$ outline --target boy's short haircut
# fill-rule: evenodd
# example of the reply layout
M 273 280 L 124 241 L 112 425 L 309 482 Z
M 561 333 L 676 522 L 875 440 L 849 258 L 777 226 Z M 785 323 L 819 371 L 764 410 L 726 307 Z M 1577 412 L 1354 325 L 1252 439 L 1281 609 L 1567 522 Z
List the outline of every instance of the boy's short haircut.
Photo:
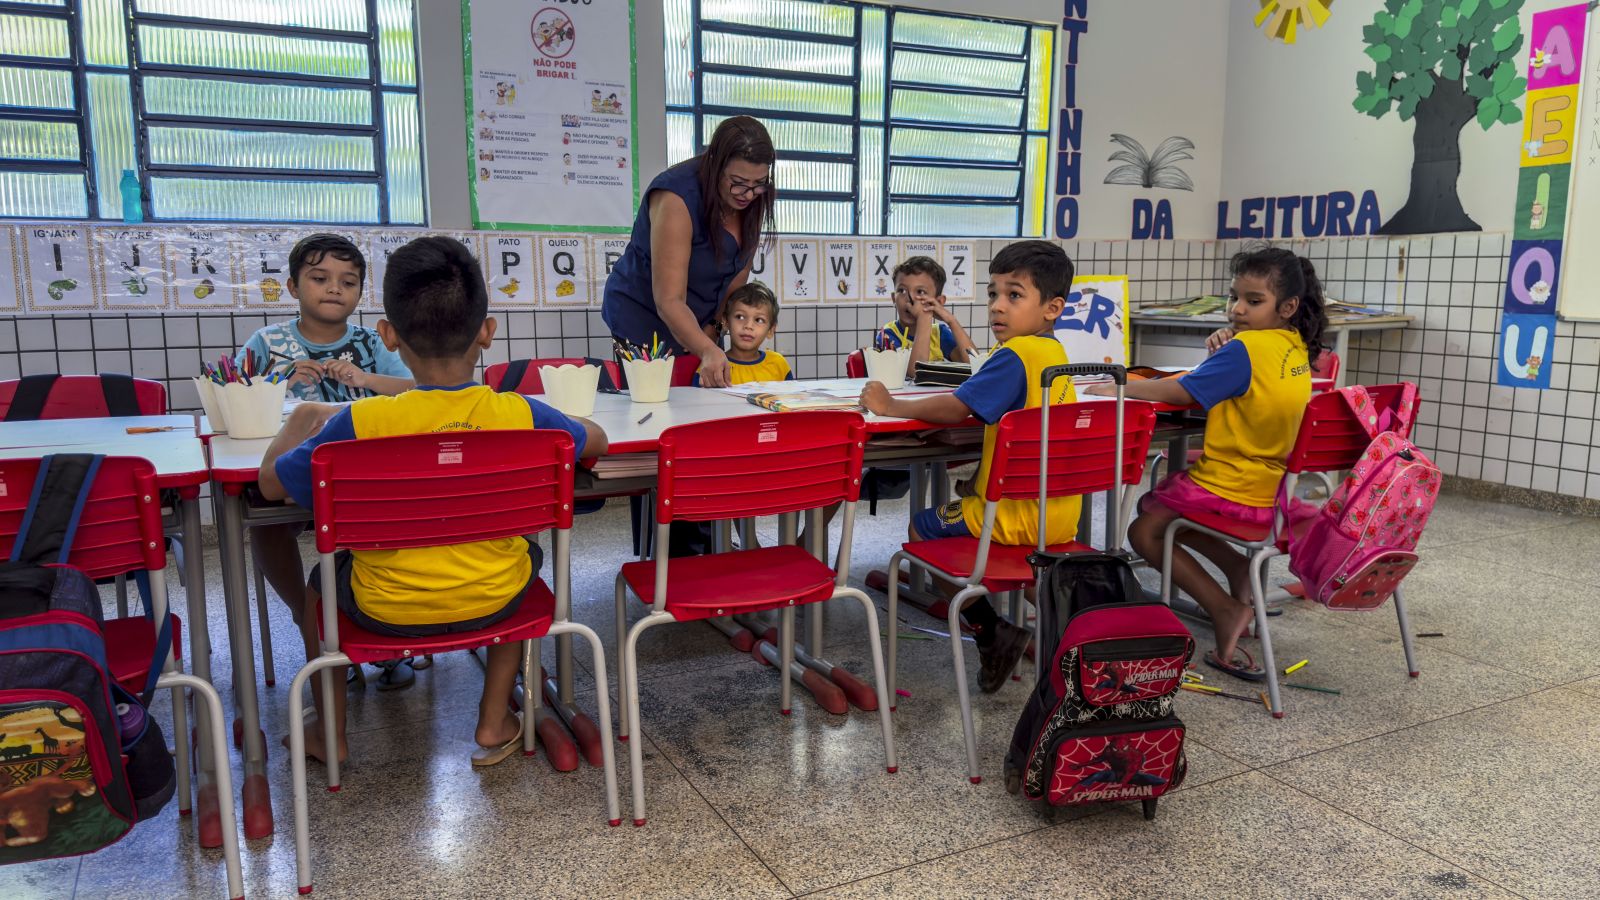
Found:
M 328 233 L 316 233 L 307 236 L 298 241 L 290 251 L 288 279 L 296 283 L 303 268 L 317 265 L 329 256 L 355 264 L 359 280 L 364 285 L 367 268 L 367 263 L 360 249 L 349 240 L 341 236 Z
M 930 257 L 918 255 L 907 258 L 897 265 L 892 274 L 892 279 L 897 280 L 903 275 L 926 275 L 933 280 L 937 294 L 943 295 L 946 279 L 946 272 L 940 263 Z
M 731 313 L 733 305 L 737 303 L 759 310 L 766 311 L 772 324 L 776 324 L 779 312 L 778 300 L 772 290 L 761 281 L 750 281 L 734 291 L 728 296 L 722 308 L 719 318 L 724 320 Z
M 434 359 L 461 357 L 472 344 L 488 314 L 487 290 L 480 265 L 463 244 L 450 237 L 430 236 L 416 239 L 391 254 L 382 283 L 384 313 L 400 339 L 418 357 Z
M 989 274 L 1027 273 L 1040 291 L 1042 301 L 1046 302 L 1057 297 L 1065 298 L 1070 291 L 1076 269 L 1070 258 L 1060 246 L 1043 240 L 1029 240 L 1010 244 L 997 253 L 989 264 Z

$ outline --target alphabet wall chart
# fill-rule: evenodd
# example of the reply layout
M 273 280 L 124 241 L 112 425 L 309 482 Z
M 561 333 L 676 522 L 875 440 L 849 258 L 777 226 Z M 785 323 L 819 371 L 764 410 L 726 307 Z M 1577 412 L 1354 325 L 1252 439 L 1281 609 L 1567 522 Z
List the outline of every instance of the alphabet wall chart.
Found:
M 1514 224 L 1496 368 L 1498 385 L 1544 389 L 1550 386 L 1555 338 L 1568 194 L 1577 135 L 1578 95 L 1586 31 L 1587 3 L 1534 13 L 1529 44 L 1528 80 Z
M 306 227 L 52 223 L 0 224 L 0 313 L 208 311 L 293 311 L 297 301 L 289 294 L 289 254 L 295 242 L 313 229 Z M 342 228 L 330 230 L 351 240 L 365 254 L 367 269 L 360 309 L 382 309 L 382 285 L 390 254 L 418 236 L 441 235 L 459 240 L 482 264 L 493 310 L 599 308 L 605 281 L 629 244 L 626 235 Z M 893 292 L 892 271 L 906 256 L 921 254 L 939 260 L 947 270 L 946 296 L 950 302 L 980 302 L 975 285 L 983 270 L 973 242 L 924 239 L 861 239 L 832 236 L 783 236 L 755 254 L 750 278 L 771 286 L 783 304 L 886 302 Z

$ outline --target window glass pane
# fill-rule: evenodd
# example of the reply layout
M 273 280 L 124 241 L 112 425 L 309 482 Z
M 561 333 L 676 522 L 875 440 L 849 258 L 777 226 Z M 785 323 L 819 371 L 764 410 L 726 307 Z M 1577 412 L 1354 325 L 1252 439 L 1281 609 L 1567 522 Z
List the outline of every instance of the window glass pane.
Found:
M 327 135 L 249 130 L 228 130 L 199 127 L 151 127 L 148 132 L 149 160 L 152 164 L 202 167 L 213 166 L 299 170 L 376 171 L 371 137 L 353 135 Z
M 84 58 L 88 65 L 125 67 L 128 63 L 127 32 L 126 18 L 124 12 L 124 0 L 78 0 Z
M 83 176 L 75 173 L 46 173 L 0 170 L 0 217 L 44 218 L 81 217 L 86 216 L 87 196 Z
M 5 48 L 4 52 L 20 56 L 54 59 L 70 59 L 70 41 L 66 19 L 10 14 L 0 14 L 0 46 Z
M 667 118 L 667 161 L 669 165 L 685 160 L 695 155 L 693 129 L 694 115 L 689 113 L 668 113 Z
M 122 218 L 121 177 L 124 170 L 138 170 L 129 75 L 91 72 L 87 77 L 89 99 L 88 118 L 94 156 L 94 177 L 97 188 L 98 217 L 118 219 Z
M 898 82 L 909 82 L 989 89 L 1021 90 L 1026 66 L 1021 62 L 901 50 L 893 53 L 892 78 Z
M 707 73 L 702 78 L 702 103 L 739 109 L 770 110 L 842 116 L 850 116 L 853 111 L 853 89 L 847 85 L 789 81 L 775 78 Z
M 864 121 L 883 121 L 885 83 L 884 62 L 887 52 L 885 43 L 886 21 L 885 11 L 880 8 L 868 7 L 862 11 L 861 72 L 860 94 L 861 116 Z
M 416 86 L 416 73 L 414 27 L 411 0 L 379 0 L 377 9 L 381 78 L 383 84 L 394 86 Z
M 893 23 L 893 39 L 895 43 L 910 44 L 1017 56 L 1022 53 L 1028 30 L 1025 26 L 958 17 L 896 12 Z
M 950 168 L 923 166 L 896 166 L 891 168 L 890 191 L 892 195 L 953 196 L 968 196 L 1003 199 L 1016 197 L 1020 174 L 1017 170 L 997 169 Z
M 861 149 L 858 166 L 859 187 L 858 202 L 859 207 L 858 230 L 862 234 L 882 234 L 884 150 L 884 134 L 882 128 L 863 128 L 861 135 Z
M 178 219 L 307 222 L 374 224 L 378 222 L 378 185 L 365 184 L 172 177 L 156 177 L 150 182 L 154 216 L 164 219 Z
M 65 6 L 66 0 L 8 0 L 8 2 L 25 5 L 52 6 L 60 7 Z
M 370 125 L 372 116 L 370 96 L 368 90 L 191 78 L 157 77 L 143 79 L 145 111 L 150 115 L 353 125 Z
M 776 163 L 775 180 L 781 191 L 798 191 L 847 193 L 851 191 L 852 164 L 846 163 L 786 160 L 780 156 Z
M 893 118 L 937 122 L 1015 127 L 1019 126 L 1023 100 L 1019 97 L 1002 97 L 950 94 L 926 90 L 895 89 L 893 93 L 891 106 Z
M 901 203 L 892 204 L 889 233 L 896 235 L 1005 236 L 1017 234 L 1017 210 L 1013 205 L 973 205 Z
M 1048 131 L 1050 126 L 1052 74 L 1052 63 L 1054 43 L 1054 29 L 1034 28 L 1032 32 L 1032 54 L 1029 66 L 1029 92 L 1027 129 L 1034 131 Z
M 76 124 L 70 122 L 15 120 L 0 119 L 0 158 L 24 160 L 69 160 L 76 162 L 81 158 Z
M 780 200 L 774 206 L 776 228 L 780 233 L 797 234 L 852 234 L 852 204 L 844 201 Z
M 327 30 L 363 32 L 367 30 L 365 0 L 317 0 L 313 3 L 302 0 L 252 0 L 246 3 L 220 3 L 215 0 L 135 0 L 137 12 L 277 26 L 296 26 Z
M 0 66 L 0 107 L 40 108 L 45 109 L 74 109 L 74 92 L 71 72 L 60 69 L 37 69 L 9 66 Z
M 664 22 L 665 82 L 666 102 L 668 106 L 689 106 L 693 104 L 693 81 L 695 69 L 693 42 L 692 0 L 665 0 L 663 6 Z
M 423 199 L 421 147 L 422 139 L 419 131 L 418 102 L 416 95 L 408 93 L 384 93 L 385 124 L 386 180 L 388 191 L 389 217 L 393 223 L 421 224 L 426 221 Z
M 892 131 L 891 156 L 898 158 L 922 158 L 1017 163 L 1021 137 L 1016 134 L 985 132 L 966 132 L 905 128 L 897 128 Z
M 854 74 L 854 48 L 848 45 L 770 38 L 739 34 L 705 31 L 700 34 L 702 63 L 849 77 Z
M 1042 236 L 1045 232 L 1045 219 L 1048 200 L 1045 189 L 1049 159 L 1049 139 L 1041 135 L 1028 138 L 1027 163 L 1024 197 L 1024 211 L 1023 222 L 1024 234 L 1031 236 Z
M 762 0 L 758 3 L 747 0 L 704 0 L 701 4 L 701 16 L 703 20 L 755 26 L 773 30 L 807 32 L 840 37 L 852 37 L 855 33 L 855 12 L 850 6 L 798 0 Z
M 761 120 L 779 152 L 815 152 L 853 154 L 853 127 L 844 124 L 773 119 L 762 116 Z M 708 143 L 717 126 L 729 116 L 707 114 L 703 119 L 703 142 Z
M 142 62 L 164 65 L 363 79 L 369 76 L 367 49 L 362 43 L 276 36 L 268 34 L 143 25 L 138 28 Z

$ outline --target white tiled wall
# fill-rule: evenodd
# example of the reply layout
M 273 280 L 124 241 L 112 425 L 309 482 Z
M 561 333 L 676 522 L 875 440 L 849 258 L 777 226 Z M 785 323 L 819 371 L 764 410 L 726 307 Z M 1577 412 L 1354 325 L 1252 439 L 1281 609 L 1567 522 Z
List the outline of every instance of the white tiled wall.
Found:
M 1600 500 L 1600 453 L 1592 453 L 1600 372 L 1600 324 L 1562 322 L 1558 327 L 1551 391 L 1513 390 L 1492 385 L 1508 240 L 1503 234 L 1461 234 L 1397 238 L 1355 238 L 1278 242 L 1312 259 L 1332 296 L 1401 310 L 1417 317 L 1417 325 L 1404 331 L 1358 336 L 1345 366 L 1354 381 L 1373 383 L 1410 379 L 1419 382 L 1423 401 L 1416 438 L 1449 475 Z M 267 320 L 261 315 L 240 314 L 136 316 L 106 314 L 0 318 L 0 379 L 38 372 L 120 371 L 168 381 L 174 409 L 192 409 L 197 402 L 187 378 L 197 372 L 199 362 L 232 351 Z M 1225 290 L 1226 259 L 1245 244 L 1237 241 L 1083 242 L 1064 242 L 1082 274 L 1129 274 L 1132 303 L 1142 305 Z M 893 313 L 884 305 L 790 306 L 782 310 L 776 343 L 801 378 L 842 375 L 843 358 Z M 502 313 L 502 327 L 485 362 L 536 356 L 609 355 L 610 338 L 596 310 Z M 982 303 L 959 307 L 976 344 L 990 344 Z M 1003 242 L 979 241 L 979 271 Z

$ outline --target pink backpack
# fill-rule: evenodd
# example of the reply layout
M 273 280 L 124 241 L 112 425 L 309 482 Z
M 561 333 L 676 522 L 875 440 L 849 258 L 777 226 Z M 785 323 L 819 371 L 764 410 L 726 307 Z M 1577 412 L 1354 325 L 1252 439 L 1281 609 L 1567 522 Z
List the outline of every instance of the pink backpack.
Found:
M 1416 384 L 1405 382 L 1398 409 L 1379 411 L 1365 387 L 1355 386 L 1339 389 L 1358 422 L 1372 440 L 1358 463 L 1324 508 L 1285 539 L 1290 571 L 1301 580 L 1306 596 L 1332 609 L 1370 610 L 1382 606 L 1418 559 L 1414 549 L 1437 498 L 1441 480 L 1440 470 L 1408 439 L 1416 401 Z M 1288 510 L 1286 491 L 1280 487 L 1279 506 Z

